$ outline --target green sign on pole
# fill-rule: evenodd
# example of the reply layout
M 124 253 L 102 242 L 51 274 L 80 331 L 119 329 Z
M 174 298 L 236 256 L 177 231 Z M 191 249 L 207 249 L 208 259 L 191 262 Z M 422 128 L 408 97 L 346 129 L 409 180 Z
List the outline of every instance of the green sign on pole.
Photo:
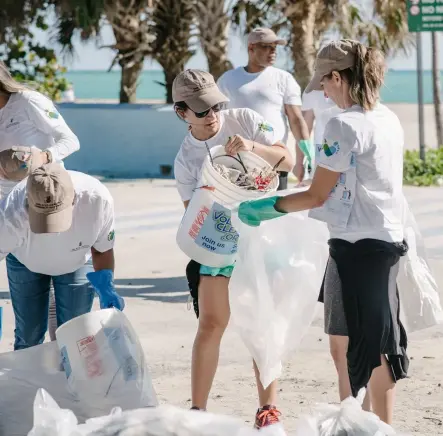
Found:
M 443 31 L 443 0 L 407 0 L 408 8 L 408 26 L 410 32 L 423 32 L 428 31 L 432 32 L 439 31 Z

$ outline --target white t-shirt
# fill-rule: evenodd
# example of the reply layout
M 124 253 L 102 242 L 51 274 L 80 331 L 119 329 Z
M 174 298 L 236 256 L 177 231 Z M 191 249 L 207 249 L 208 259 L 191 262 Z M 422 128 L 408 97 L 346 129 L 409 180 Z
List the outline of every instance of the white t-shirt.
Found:
M 355 156 L 356 183 L 355 192 L 350 192 L 354 199 L 346 228 L 329 225 L 331 237 L 343 239 L 353 242 L 366 238 L 371 238 L 391 242 L 401 242 L 403 238 L 403 189 L 402 191 L 404 133 L 398 117 L 384 105 L 378 104 L 374 110 L 365 112 L 360 106 L 354 106 L 333 117 L 326 126 L 324 150 L 320 154 L 318 165 L 333 171 L 344 173 L 350 169 L 351 155 Z
M 26 187 L 27 179 L 20 182 L 0 203 L 0 261 L 10 253 L 14 256 L 31 271 L 38 273 L 55 276 L 74 272 L 85 264 L 91 257 L 91 246 L 101 253 L 114 248 L 114 212 L 113 199 L 107 188 L 98 180 L 88 175 L 79 172 L 69 171 L 76 193 L 72 226 L 68 231 L 60 233 L 42 234 L 35 234 L 31 232 L 29 225 L 29 219 L 26 207 Z
M 325 126 L 331 118 L 342 111 L 330 98 L 326 98 L 323 91 L 313 91 L 309 93 L 303 93 L 302 102 L 302 111 L 313 110 L 315 118 L 314 129 L 314 141 L 316 153 L 316 159 L 318 158 L 319 148 L 322 144 L 324 137 Z
M 242 67 L 227 71 L 221 76 L 217 82 L 220 89 L 230 100 L 228 104 L 228 108 L 250 108 L 258 113 L 274 126 L 277 138 L 286 144 L 288 139 L 289 128 L 284 105 L 290 105 L 301 106 L 301 88 L 290 73 L 274 67 L 268 67 L 263 71 L 259 73 L 249 73 Z
M 34 146 L 42 150 L 46 149 L 50 151 L 54 160 L 58 162 L 79 149 L 79 142 L 77 137 L 70 129 L 51 101 L 43 95 L 35 91 L 22 91 L 11 95 L 6 105 L 0 111 L 0 151 L 10 149 L 14 146 Z M 0 198 L 8 193 L 17 182 L 0 180 Z
M 211 148 L 218 145 L 225 145 L 228 141 L 229 137 L 237 134 L 247 139 L 256 141 L 258 143 L 271 146 L 278 142 L 279 140 L 272 125 L 268 123 L 257 113 L 249 109 L 233 109 L 220 112 L 220 128 L 217 134 L 206 141 L 198 141 L 189 131 L 182 144 L 174 162 L 174 172 L 178 190 L 183 202 L 184 201 L 190 200 L 200 178 L 202 165 L 208 153 L 205 143 Z

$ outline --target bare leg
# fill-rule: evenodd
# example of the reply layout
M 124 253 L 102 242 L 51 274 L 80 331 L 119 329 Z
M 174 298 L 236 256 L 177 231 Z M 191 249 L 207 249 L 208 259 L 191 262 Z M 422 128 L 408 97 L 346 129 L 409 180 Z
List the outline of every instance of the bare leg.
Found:
M 192 379 L 192 406 L 201 409 L 206 409 L 209 395 L 218 365 L 220 344 L 225 330 L 228 324 L 230 315 L 228 289 L 229 278 L 221 277 L 213 277 L 203 276 L 200 278 L 199 293 L 199 305 L 200 315 L 198 329 L 193 348 L 191 377 Z
M 255 361 L 253 363 L 256 379 L 259 398 L 260 408 L 265 407 L 263 406 L 271 405 L 275 406 L 277 401 L 277 391 L 278 381 L 273 381 L 265 390 L 260 380 L 260 374 Z
M 349 340 L 347 336 L 329 335 L 330 346 L 330 350 L 338 375 L 339 390 L 340 402 L 352 395 L 352 393 L 349 378 L 347 362 L 347 352 Z M 369 390 L 368 389 L 362 406 L 363 410 L 370 411 L 371 409 L 371 399 Z
M 380 419 L 388 424 L 392 425 L 395 399 L 395 384 L 392 377 L 391 371 L 385 356 L 382 356 L 382 365 L 379 367 L 373 370 L 370 382 L 370 394 L 374 413 L 379 416 Z

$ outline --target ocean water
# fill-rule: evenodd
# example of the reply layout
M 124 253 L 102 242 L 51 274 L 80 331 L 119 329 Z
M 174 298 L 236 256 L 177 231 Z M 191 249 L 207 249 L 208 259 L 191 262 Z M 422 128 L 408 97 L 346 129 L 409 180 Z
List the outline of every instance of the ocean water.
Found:
M 119 95 L 120 71 L 113 71 L 109 72 L 103 71 L 72 71 L 66 74 L 68 80 L 73 83 L 76 97 L 80 99 L 118 99 Z M 386 77 L 385 84 L 382 90 L 382 100 L 386 103 L 417 103 L 417 76 L 415 71 L 411 71 L 389 70 Z M 141 75 L 137 92 L 137 98 L 142 99 L 165 99 L 165 88 L 159 83 L 164 81 L 164 76 L 162 70 L 146 70 Z M 432 103 L 432 76 L 431 71 L 425 71 L 423 75 L 424 93 L 424 97 L 425 103 Z M 443 85 L 443 71 L 441 71 L 441 81 Z

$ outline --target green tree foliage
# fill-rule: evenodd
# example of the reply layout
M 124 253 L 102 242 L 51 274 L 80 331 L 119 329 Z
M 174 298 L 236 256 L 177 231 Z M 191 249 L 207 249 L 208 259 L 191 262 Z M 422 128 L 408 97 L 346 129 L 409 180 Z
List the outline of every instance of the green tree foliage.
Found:
M 33 19 L 22 13 L 21 18 L 17 17 L 12 21 L 16 27 L 10 26 L 0 28 L 0 59 L 6 64 L 14 78 L 18 81 L 26 84 L 30 87 L 46 95 L 54 101 L 60 101 L 63 91 L 67 90 L 68 82 L 64 75 L 66 69 L 59 64 L 55 51 L 35 42 L 33 33 L 29 29 L 32 25 L 42 30 L 47 30 L 48 26 L 45 22 L 44 15 L 44 9 L 39 11 L 32 11 L 36 14 Z M 5 23 L 1 19 L 0 23 Z

